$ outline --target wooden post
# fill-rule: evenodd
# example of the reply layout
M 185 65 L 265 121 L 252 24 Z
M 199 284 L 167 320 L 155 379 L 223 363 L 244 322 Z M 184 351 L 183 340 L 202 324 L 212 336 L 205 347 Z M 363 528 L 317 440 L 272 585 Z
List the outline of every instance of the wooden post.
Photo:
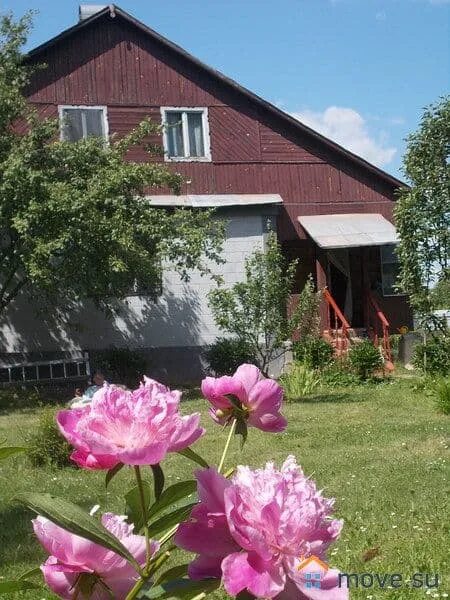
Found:
M 316 265 L 316 282 L 318 291 L 320 291 L 327 287 L 327 257 L 325 252 L 316 246 L 316 257 L 315 261 Z M 320 305 L 320 322 L 321 332 L 325 329 L 329 328 L 328 306 L 326 302 L 322 297 Z

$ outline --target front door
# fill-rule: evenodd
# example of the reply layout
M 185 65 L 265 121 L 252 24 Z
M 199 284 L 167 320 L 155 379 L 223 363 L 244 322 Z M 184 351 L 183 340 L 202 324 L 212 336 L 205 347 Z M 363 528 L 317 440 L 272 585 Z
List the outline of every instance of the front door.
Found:
M 353 317 L 352 282 L 349 255 L 349 249 L 328 250 L 328 279 L 330 292 L 341 311 L 351 326 Z

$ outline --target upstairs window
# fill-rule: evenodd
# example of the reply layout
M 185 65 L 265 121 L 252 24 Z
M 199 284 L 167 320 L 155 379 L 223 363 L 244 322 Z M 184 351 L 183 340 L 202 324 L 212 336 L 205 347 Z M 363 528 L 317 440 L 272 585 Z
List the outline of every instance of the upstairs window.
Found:
M 193 161 L 211 161 L 209 138 L 208 121 L 206 108 L 197 108 L 193 109 L 181 108 L 162 108 L 162 120 L 164 128 L 164 147 L 165 155 L 168 160 Z
M 60 106 L 59 111 L 61 127 L 61 139 L 67 141 L 73 142 L 93 136 L 100 137 L 107 139 L 107 122 L 106 107 L 76 106 Z
M 381 264 L 382 286 L 383 296 L 392 296 L 401 295 L 396 289 L 395 287 L 400 270 L 398 258 L 395 251 L 395 247 L 394 243 L 389 245 L 381 246 L 380 252 L 381 254 Z

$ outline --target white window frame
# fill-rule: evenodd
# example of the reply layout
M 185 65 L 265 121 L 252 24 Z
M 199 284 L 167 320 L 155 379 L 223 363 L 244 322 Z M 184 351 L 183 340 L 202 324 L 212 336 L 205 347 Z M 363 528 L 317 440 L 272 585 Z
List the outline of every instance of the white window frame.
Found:
M 64 135 L 63 120 L 64 122 L 64 110 L 67 109 L 98 110 L 102 110 L 102 114 L 104 138 L 107 143 L 109 139 L 109 126 L 108 122 L 107 105 L 59 105 L 58 109 L 60 128 L 60 141 L 68 141 L 70 140 L 65 140 Z M 87 139 L 87 135 L 85 135 L 86 129 L 86 125 L 85 120 L 82 112 L 82 119 L 83 139 Z
M 394 297 L 405 296 L 405 294 L 401 292 L 386 293 L 384 287 L 384 268 L 383 268 L 385 264 L 398 264 L 399 262 L 398 260 L 392 263 L 390 262 L 383 261 L 383 246 L 396 246 L 396 244 L 386 244 L 379 247 L 380 266 L 381 276 L 381 288 L 383 297 Z
M 186 107 L 166 106 L 160 108 L 163 131 L 164 159 L 167 162 L 211 162 L 211 152 L 208 107 Z M 170 157 L 168 153 L 169 148 L 166 122 L 166 112 L 182 112 L 182 128 L 184 152 L 186 156 L 178 157 Z M 187 117 L 187 112 L 202 114 L 202 125 L 204 149 L 204 156 L 199 157 L 189 156 L 189 141 Z

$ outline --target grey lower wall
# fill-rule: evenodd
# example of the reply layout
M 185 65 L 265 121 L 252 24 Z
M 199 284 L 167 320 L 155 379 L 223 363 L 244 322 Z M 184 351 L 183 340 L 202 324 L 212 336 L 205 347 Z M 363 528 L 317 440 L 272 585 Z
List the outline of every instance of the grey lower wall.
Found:
M 0 355 L 35 356 L 54 358 L 55 352 L 88 350 L 91 354 L 113 346 L 137 349 L 147 356 L 154 376 L 175 378 L 179 381 L 198 381 L 203 369 L 201 354 L 204 347 L 213 342 L 220 332 L 216 326 L 207 302 L 207 294 L 217 284 L 209 277 L 202 277 L 199 272 L 192 271 L 189 283 L 183 282 L 177 274 L 168 268 L 163 275 L 163 294 L 154 302 L 148 297 L 132 296 L 120 303 L 120 315 L 110 320 L 87 302 L 64 316 L 63 322 L 56 321 L 51 313 L 41 313 L 29 296 L 20 297 L 10 308 L 0 322 Z M 274 224 L 276 208 L 269 206 L 227 209 L 218 217 L 227 220 L 227 235 L 223 250 L 224 264 L 210 264 L 214 273 L 221 275 L 226 286 L 243 279 L 245 258 L 256 248 L 263 247 L 269 219 Z

